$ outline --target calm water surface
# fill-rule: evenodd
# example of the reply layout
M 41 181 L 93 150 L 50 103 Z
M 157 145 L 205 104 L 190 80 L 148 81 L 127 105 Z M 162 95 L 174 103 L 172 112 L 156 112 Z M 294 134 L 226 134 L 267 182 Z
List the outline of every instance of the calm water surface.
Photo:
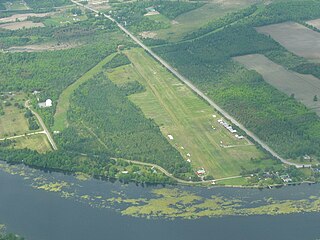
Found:
M 114 209 L 92 207 L 88 203 L 75 200 L 74 198 L 66 199 L 55 193 L 32 188 L 31 183 L 22 176 L 10 174 L 0 170 L 0 222 L 6 225 L 8 231 L 17 233 L 29 240 L 98 240 L 102 239 L 123 240 L 127 239 L 138 240 L 183 240 L 206 239 L 262 239 L 279 239 L 283 240 L 290 239 L 320 239 L 320 213 L 306 214 L 297 214 L 278 216 L 225 217 L 217 218 L 204 218 L 193 220 L 184 220 L 180 219 L 172 220 L 139 218 L 124 216 Z M 205 189 L 199 188 L 181 187 L 182 189 L 196 192 L 203 195 L 211 195 L 216 194 L 227 196 L 254 199 L 259 199 L 272 196 L 277 199 L 298 199 L 320 193 L 320 185 L 305 185 L 300 186 L 269 190 L 229 189 L 221 188 Z M 77 187 L 76 191 L 80 193 L 88 191 L 105 195 L 117 191 L 136 197 L 148 195 L 152 187 L 145 188 L 132 184 L 124 186 L 119 183 L 113 183 L 94 180 L 90 180 Z M 62 174 L 40 173 L 43 175 L 70 181 L 74 180 L 72 176 L 66 176 Z

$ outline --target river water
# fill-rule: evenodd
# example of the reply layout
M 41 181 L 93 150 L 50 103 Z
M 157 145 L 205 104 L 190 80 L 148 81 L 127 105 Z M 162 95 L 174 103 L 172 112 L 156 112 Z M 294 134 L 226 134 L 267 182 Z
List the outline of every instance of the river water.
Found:
M 126 185 L 96 180 L 79 181 L 72 176 L 68 176 L 58 173 L 45 173 L 23 167 L 23 170 L 0 170 L 0 223 L 6 225 L 8 232 L 13 232 L 23 236 L 29 240 L 74 240 L 103 239 L 122 240 L 126 239 L 153 240 L 192 240 L 200 238 L 207 239 L 286 239 L 320 239 L 320 213 L 303 213 L 274 216 L 229 216 L 213 218 L 204 217 L 197 219 L 173 219 L 156 218 L 149 219 L 142 217 L 123 216 L 120 212 L 118 206 L 107 207 L 97 207 L 93 201 L 87 201 L 89 197 L 76 198 L 84 193 L 99 194 L 105 196 L 120 195 L 133 197 L 150 196 L 150 191 L 155 188 L 159 189 L 162 187 L 143 187 L 132 184 Z M 301 185 L 297 186 L 268 190 L 238 189 L 214 188 L 210 189 L 186 187 L 178 187 L 186 190 L 207 196 L 216 194 L 247 199 L 260 199 L 272 196 L 278 199 L 300 199 L 312 195 L 320 194 L 320 185 Z M 75 194 L 70 197 L 62 197 L 61 192 L 52 192 L 37 188 L 39 179 L 43 181 L 62 180 L 73 184 L 67 188 Z

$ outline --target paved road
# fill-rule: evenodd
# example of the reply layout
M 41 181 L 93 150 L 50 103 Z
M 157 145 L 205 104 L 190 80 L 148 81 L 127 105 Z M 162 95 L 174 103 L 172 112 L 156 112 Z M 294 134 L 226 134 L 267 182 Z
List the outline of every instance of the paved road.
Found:
M 136 37 L 109 15 L 102 14 L 107 18 L 113 22 L 126 34 L 156 60 L 164 66 L 168 70 L 185 84 L 199 96 L 203 99 L 210 105 L 218 111 L 227 119 L 234 125 L 241 129 L 257 143 L 274 157 L 278 159 L 285 164 L 294 166 L 298 168 L 311 167 L 311 165 L 306 165 L 293 163 L 283 158 L 259 138 L 252 132 L 247 129 L 240 123 L 219 106 L 211 99 L 209 98 L 186 78 L 177 71 L 164 60 L 161 58 L 149 48 L 145 45 Z M 96 13 L 101 13 L 94 9 L 72 0 L 72 2 Z
M 58 149 L 50 133 L 42 119 L 38 114 L 37 112 L 33 111 L 29 104 L 29 101 L 26 101 L 25 103 L 25 107 L 29 109 L 36 117 L 48 139 L 51 145 L 54 150 L 58 150 Z

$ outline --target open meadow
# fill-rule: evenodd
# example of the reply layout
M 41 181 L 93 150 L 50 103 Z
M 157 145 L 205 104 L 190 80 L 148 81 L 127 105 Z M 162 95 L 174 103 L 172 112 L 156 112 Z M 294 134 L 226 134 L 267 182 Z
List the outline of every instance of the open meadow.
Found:
M 50 143 L 49 143 L 46 135 L 44 134 L 38 134 L 34 135 L 26 136 L 14 139 L 14 143 L 12 144 L 14 149 L 22 149 L 26 148 L 29 149 L 34 150 L 40 153 L 44 153 L 48 152 L 52 150 Z
M 14 105 L 16 103 L 24 104 L 23 103 L 22 99 L 26 96 L 25 95 L 17 93 L 18 94 L 1 94 L 6 97 L 4 98 L 5 99 L 0 101 L 1 105 L 0 104 L 2 112 L 3 110 L 3 115 L 0 115 L 0 139 L 3 138 L 18 135 L 24 134 L 30 132 L 28 128 L 28 124 L 27 120 L 24 115 L 25 112 L 26 111 Z
M 286 23 L 274 24 L 256 28 L 258 32 L 272 37 L 276 41 L 278 42 L 288 50 L 299 56 L 304 57 L 308 59 L 315 60 L 320 60 L 320 33 L 312 30 L 300 24 L 292 22 L 284 22 Z
M 210 1 L 201 7 L 186 13 L 181 14 L 172 21 L 170 28 L 162 29 L 155 32 L 157 34 L 157 38 L 164 39 L 170 41 L 178 41 L 182 39 L 185 35 L 202 27 L 206 25 L 206 24 L 226 15 L 227 14 L 244 8 L 261 1 L 257 0 L 240 0 L 236 1 L 224 0 L 221 1 L 217 0 L 213 0 L 215 1 Z
M 266 156 L 251 143 L 246 139 L 237 139 L 235 135 L 226 130 L 218 121 L 222 117 L 203 101 L 186 86 L 176 79 L 161 66 L 151 58 L 141 49 L 133 49 L 125 52 L 133 64 L 117 68 L 107 74 L 112 81 L 119 85 L 132 81 L 137 81 L 145 87 L 147 91 L 130 95 L 129 99 L 135 103 L 143 112 L 147 118 L 153 119 L 160 127 L 162 133 L 175 148 L 179 151 L 186 161 L 189 160 L 195 170 L 203 167 L 207 173 L 215 178 L 221 178 L 239 175 L 243 169 L 251 170 L 259 167 L 262 168 L 276 164 L 270 160 L 263 160 Z M 250 160 L 255 158 L 257 161 Z
M 233 59 L 245 66 L 247 69 L 256 71 L 263 76 L 264 80 L 279 90 L 290 96 L 294 93 L 294 98 L 305 105 L 308 108 L 313 110 L 320 116 L 320 101 L 314 101 L 314 96 L 320 96 L 320 80 L 312 75 L 308 75 L 300 74 L 296 72 L 290 71 L 266 58 L 264 55 L 256 54 L 237 57 Z

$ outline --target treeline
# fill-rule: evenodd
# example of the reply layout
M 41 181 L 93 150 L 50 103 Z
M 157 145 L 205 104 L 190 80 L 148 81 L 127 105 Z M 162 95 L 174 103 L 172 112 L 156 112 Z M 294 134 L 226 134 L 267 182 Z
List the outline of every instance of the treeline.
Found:
M 37 9 L 53 9 L 54 7 L 58 7 L 66 5 L 70 5 L 73 3 L 69 0 L 40 0 L 42 1 L 36 0 L 25 0 L 25 1 L 29 7 L 36 10 Z
M 317 0 L 296 0 L 292 1 L 284 1 L 274 2 L 264 7 L 264 9 L 250 19 L 251 23 L 255 26 L 258 26 L 271 24 L 289 21 L 298 21 L 314 19 L 320 17 L 320 2 Z
M 230 13 L 225 16 L 207 24 L 206 26 L 202 27 L 196 31 L 192 32 L 188 34 L 184 37 L 185 40 L 192 39 L 196 38 L 222 28 L 239 21 L 251 15 L 257 11 L 258 9 L 257 5 L 253 5 L 249 7 L 236 12 Z
M 111 69 L 116 68 L 121 66 L 130 64 L 131 63 L 127 56 L 125 54 L 121 53 L 120 53 L 116 55 L 110 60 L 112 61 L 110 61 L 103 66 L 103 68 L 107 69 Z
M 260 26 L 271 24 L 279 23 L 289 21 L 293 21 L 300 22 L 306 20 L 315 19 L 320 17 L 320 2 L 316 0 L 296 0 L 292 1 L 287 1 L 273 2 L 267 5 L 253 5 L 245 9 L 232 13 L 220 18 L 193 32 L 192 32 L 185 36 L 185 39 L 193 39 L 215 31 L 219 29 L 222 29 L 235 24 L 243 25 L 249 27 L 250 25 L 255 27 Z
M 253 71 L 249 71 L 232 61 L 232 57 L 242 55 L 259 53 L 265 55 L 272 60 L 290 69 L 301 73 L 310 74 L 320 77 L 320 65 L 316 63 L 311 63 L 290 53 L 270 38 L 256 32 L 252 26 L 262 23 L 265 19 L 256 18 L 264 15 L 254 14 L 255 23 L 250 17 L 246 21 L 223 28 L 216 32 L 204 36 L 194 41 L 176 44 L 169 46 L 157 47 L 153 49 L 166 59 L 183 74 L 191 80 L 209 96 L 264 141 L 277 152 L 285 158 L 298 158 L 306 154 L 320 157 L 320 121 L 318 116 L 306 107 L 267 84 L 260 75 Z M 320 5 L 319 1 L 293 1 L 266 6 L 269 15 L 277 15 L 284 5 L 283 11 L 291 12 L 285 19 L 281 14 L 278 19 L 287 20 L 297 9 L 299 18 L 314 16 L 320 12 L 315 13 L 316 6 Z M 298 11 L 297 6 L 302 7 L 301 2 L 305 3 L 304 7 Z M 268 11 L 276 7 L 274 14 Z
M 5 49 L 14 46 L 19 46 L 49 42 L 68 43 L 91 43 L 100 39 L 104 36 L 109 33 L 117 30 L 116 26 L 110 21 L 102 16 L 97 18 L 91 14 L 88 14 L 88 18 L 87 20 L 69 24 L 66 26 L 48 26 L 41 28 L 31 28 L 15 30 L 0 29 L 0 48 Z
M 24 238 L 14 234 L 10 233 L 6 234 L 0 234 L 0 240 L 24 240 Z
M 62 148 L 71 151 L 84 151 L 95 154 L 105 153 L 114 157 L 151 163 L 154 163 L 163 167 L 176 176 L 184 176 L 191 173 L 191 167 L 171 145 L 167 141 L 162 135 L 157 125 L 150 119 L 146 119 L 140 109 L 127 99 L 125 93 L 110 81 L 100 74 L 81 86 L 75 93 L 71 100 L 71 107 L 68 113 L 68 120 L 72 125 L 60 134 L 57 140 Z
M 0 149 L 0 159 L 11 164 L 24 164 L 28 166 L 45 170 L 55 171 L 74 174 L 74 173 L 81 172 L 97 178 L 118 178 L 125 181 L 134 181 L 142 183 L 151 183 L 158 184 L 174 183 L 174 181 L 160 173 L 154 173 L 151 171 L 142 170 L 140 167 L 123 162 L 110 159 L 107 155 L 94 156 L 92 155 L 84 156 L 78 153 L 75 153 L 63 151 L 55 151 L 44 154 L 40 154 L 35 151 L 24 149 L 17 150 L 5 149 Z M 126 167 L 131 170 L 128 174 L 123 175 L 120 171 Z

